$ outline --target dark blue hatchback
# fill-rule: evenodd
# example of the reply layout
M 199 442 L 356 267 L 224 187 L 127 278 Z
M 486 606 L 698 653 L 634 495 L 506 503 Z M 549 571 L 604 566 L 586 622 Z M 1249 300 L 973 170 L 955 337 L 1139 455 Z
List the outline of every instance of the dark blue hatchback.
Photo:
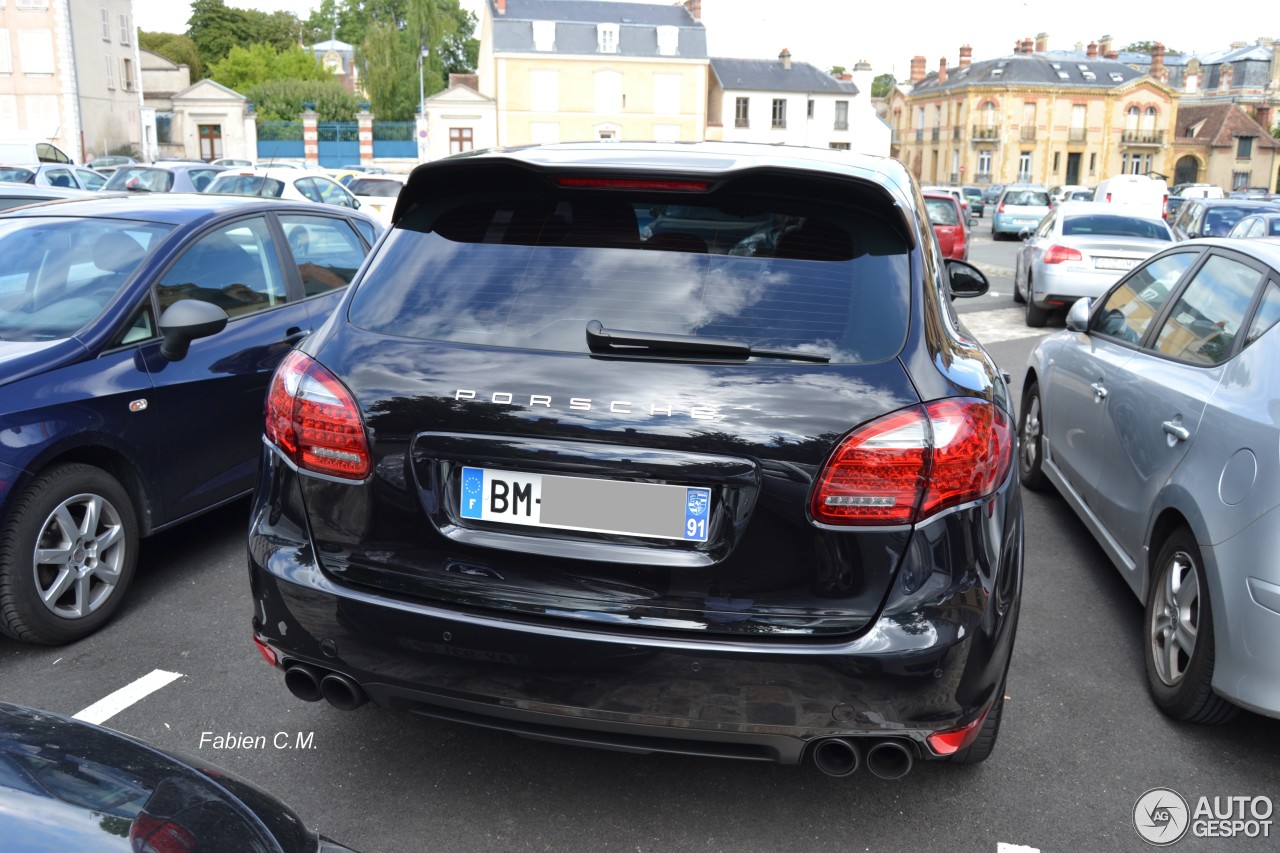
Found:
M 336 208 L 222 197 L 146 196 L 55 203 L 17 211 L 0 218 L 0 421 L 0 631 L 19 640 L 46 643 L 75 641 L 104 625 L 119 607 L 134 571 L 139 539 L 248 493 L 260 456 L 260 429 L 265 389 L 283 354 L 325 320 L 376 239 L 378 226 L 365 215 Z

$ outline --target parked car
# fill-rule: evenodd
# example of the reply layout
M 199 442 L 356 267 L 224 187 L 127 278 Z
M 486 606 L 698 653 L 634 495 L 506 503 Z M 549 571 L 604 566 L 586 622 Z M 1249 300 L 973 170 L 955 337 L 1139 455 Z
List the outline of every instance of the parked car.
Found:
M 348 849 L 308 829 L 295 812 L 270 793 L 202 759 L 171 753 L 105 727 L 0 701 L 0 831 L 6 853 L 46 853 L 51 850 L 84 853 L 195 853 L 219 851 L 274 851 L 280 853 L 353 853 Z
M 321 172 L 289 168 L 281 169 L 241 169 L 229 170 L 215 179 L 207 189 L 209 193 L 253 196 L 311 202 L 355 209 L 362 206 L 352 193 Z
M 231 167 L 245 167 L 252 168 L 255 164 L 251 160 L 239 158 L 221 158 L 210 161 L 212 165 Z
M 936 237 L 943 257 L 961 260 L 968 260 L 968 232 L 960 206 L 953 196 L 945 193 L 923 193 L 927 215 Z
M 1000 195 L 1004 188 L 1004 185 L 998 184 L 991 184 L 984 189 L 983 198 L 984 210 L 993 208 L 998 201 Z
M 1280 212 L 1280 202 L 1269 202 L 1261 200 L 1227 199 L 1187 199 L 1179 209 L 1171 227 L 1177 239 L 1184 240 L 1226 236 L 1237 222 L 1245 216 L 1250 214 Z
M 130 156 L 120 155 L 108 155 L 95 158 L 89 161 L 86 165 L 90 168 L 103 174 L 109 174 L 121 166 L 134 165 L 138 163 L 136 159 Z
M 950 296 L 984 294 L 988 283 L 974 266 L 941 259 L 910 175 L 898 161 L 834 151 L 739 144 L 588 143 L 495 151 L 433 161 L 412 172 L 390 229 L 332 319 L 281 364 L 268 397 L 262 472 L 251 514 L 249 552 L 254 634 L 296 697 L 351 709 L 367 699 L 431 716 L 595 746 L 815 764 L 830 775 L 851 774 L 864 758 L 873 775 L 901 777 L 918 758 L 979 762 L 995 747 L 1021 589 L 1022 519 L 1012 420 L 999 368 L 951 319 Z M 707 234 L 751 219 L 759 231 L 794 222 L 771 251 L 742 256 Z M 642 237 L 639 212 L 678 206 L 689 230 Z M 769 683 L 767 702 L 742 688 Z
M 961 208 L 964 222 L 967 228 L 972 228 L 972 214 L 969 204 L 968 198 L 959 187 L 951 187 L 931 185 L 921 186 L 921 192 L 927 194 L 931 193 L 935 194 L 940 193 L 953 197 Z
M 1122 206 L 1138 215 L 1155 218 L 1164 216 L 1169 192 L 1166 182 L 1162 179 L 1133 174 L 1122 174 L 1101 181 L 1095 189 L 1094 201 Z
M 1224 198 L 1224 191 L 1216 185 L 1204 183 L 1185 183 L 1176 185 L 1170 189 L 1170 194 L 1181 196 L 1185 198 Z
M 983 187 L 975 186 L 964 186 L 960 188 L 964 194 L 969 204 L 971 214 L 980 218 L 983 216 L 984 210 L 984 191 Z
M 1166 199 L 1164 211 L 1164 219 L 1171 224 L 1175 221 L 1178 211 L 1187 199 L 1177 195 L 1171 195 Z
M 0 212 L 13 208 L 47 201 L 63 199 L 92 197 L 91 192 L 84 190 L 52 187 L 34 186 L 26 184 L 0 183 Z
M 1096 301 L 1080 300 L 1067 315 L 1067 330 L 1041 340 L 1028 359 L 1020 418 L 1020 475 L 1030 489 L 1057 488 L 1146 607 L 1142 633 L 1148 686 L 1159 709 L 1178 720 L 1211 723 L 1227 721 L 1237 706 L 1280 718 L 1280 573 L 1280 474 L 1276 452 L 1280 439 L 1274 408 L 1280 397 L 1280 328 L 1280 245 L 1271 240 L 1205 240 L 1175 245 L 1145 261 Z
M 75 159 L 56 146 L 45 140 L 20 135 L 18 136 L 0 136 L 0 163 L 57 163 L 66 165 L 75 163 Z
M 400 175 L 371 175 L 354 177 L 345 187 L 360 203 L 362 209 L 376 218 L 385 225 L 389 225 L 396 202 L 408 176 Z
M 1069 191 L 1064 194 L 1063 202 L 1068 202 L 1095 201 L 1095 190 L 1086 188 L 1081 188 Z
M 262 402 L 271 373 L 292 344 L 323 322 L 369 249 L 360 227 L 377 228 L 365 215 L 317 206 L 205 196 L 158 194 L 94 198 L 12 210 L 0 219 L 0 356 L 6 366 L 0 385 L 0 421 L 9 437 L 0 446 L 0 631 L 18 640 L 50 644 L 76 641 L 104 625 L 118 609 L 133 577 L 139 539 L 248 493 L 253 485 L 259 451 Z M 291 250 L 294 229 L 309 231 L 309 253 L 303 258 Z
M 1026 323 L 1033 327 L 1043 327 L 1053 312 L 1067 309 L 1080 297 L 1098 297 L 1123 275 L 1148 257 L 1173 243 L 1173 234 L 1162 218 L 1145 218 L 1127 213 L 1126 209 L 1097 202 L 1077 202 L 1060 204 L 1025 240 L 1016 257 L 1013 301 L 1026 304 Z
M 120 167 L 111 175 L 103 189 L 107 191 L 174 193 L 204 192 L 215 178 L 225 168 L 201 163 L 171 161 L 163 164 L 126 166 Z
M 107 178 L 90 169 L 69 164 L 25 164 L 16 165 L 0 166 L 0 182 L 21 183 L 37 186 L 89 190 L 96 190 L 102 188 Z
M 1082 185 L 1069 185 L 1056 186 L 1049 189 L 1050 198 L 1055 205 L 1066 201 L 1071 194 L 1080 191 L 1087 191 L 1089 188 Z
M 1036 228 L 1052 208 L 1047 189 L 1042 185 L 1034 184 L 1011 184 L 1003 189 L 996 203 L 992 221 L 991 231 L 993 240 L 1000 240 L 1007 236 L 1019 236 L 1026 228 Z
M 1276 237 L 1280 236 L 1280 212 L 1275 213 L 1255 214 L 1244 217 L 1235 224 L 1227 236 L 1234 238 Z

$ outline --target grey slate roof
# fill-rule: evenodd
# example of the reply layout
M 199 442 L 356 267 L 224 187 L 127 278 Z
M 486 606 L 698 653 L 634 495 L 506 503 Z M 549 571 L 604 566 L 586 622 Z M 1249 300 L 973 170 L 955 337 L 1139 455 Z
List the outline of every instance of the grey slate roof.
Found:
M 724 90 L 755 90 L 760 91 L 847 94 L 855 97 L 859 91 L 852 82 L 838 80 L 809 63 L 793 62 L 790 69 L 785 68 L 780 60 L 717 58 L 711 58 L 711 69 Z
M 1089 59 L 1074 52 L 1058 51 L 1032 54 L 1019 54 L 974 62 L 966 67 L 949 69 L 946 82 L 939 84 L 935 70 L 913 88 L 912 94 L 952 91 L 978 85 L 1067 87 L 1108 89 L 1117 87 L 1144 75 L 1119 60 Z M 1119 79 L 1113 79 L 1112 75 L 1119 75 Z
M 495 53 L 534 53 L 533 21 L 556 21 L 554 48 L 543 53 L 566 55 L 599 55 L 596 28 L 597 23 L 619 24 L 618 51 L 609 55 L 658 57 L 657 30 L 659 26 L 679 27 L 679 40 L 676 58 L 707 59 L 706 33 L 701 22 L 695 22 L 685 6 L 668 4 L 599 2 L 595 0 L 508 0 L 505 14 L 499 15 L 494 0 L 488 0 L 494 25 L 493 44 Z

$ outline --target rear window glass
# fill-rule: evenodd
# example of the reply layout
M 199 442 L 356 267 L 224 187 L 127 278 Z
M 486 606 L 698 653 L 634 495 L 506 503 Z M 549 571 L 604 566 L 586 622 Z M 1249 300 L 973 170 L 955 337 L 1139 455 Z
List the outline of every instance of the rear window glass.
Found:
M 1068 217 L 1064 220 L 1062 230 L 1063 236 L 1082 235 L 1114 236 L 1142 238 L 1168 241 L 1172 239 L 1168 229 L 1161 223 L 1136 217 L 1130 217 L 1110 215 L 1085 215 Z
M 397 181 L 372 179 L 354 179 L 346 186 L 350 192 L 358 196 L 394 198 L 398 196 L 403 185 Z
M 169 171 L 160 169 L 131 167 L 125 166 L 117 170 L 108 181 L 104 189 L 111 191 L 123 190 L 132 191 L 168 192 L 173 186 L 173 175 Z
M 543 350 L 587 352 L 585 326 L 594 319 L 611 329 L 731 339 L 757 347 L 829 357 L 833 362 L 872 361 L 896 355 L 905 339 L 910 299 L 909 251 L 902 237 L 870 210 L 774 205 L 746 199 L 694 205 L 666 205 L 583 193 L 563 195 L 524 193 L 491 198 L 445 199 L 419 206 L 388 235 L 354 295 L 349 317 L 355 325 L 389 335 Z
M 1255 212 L 1256 209 L 1226 206 L 1214 206 L 1208 208 L 1205 214 L 1202 232 L 1203 236 L 1226 236 L 1233 226 L 1246 215 Z
M 1003 203 L 1007 205 L 1020 206 L 1034 206 L 1047 207 L 1049 204 L 1049 197 L 1046 192 L 1038 191 L 1010 191 L 1004 196 Z
M 32 183 L 36 174 L 30 170 L 19 168 L 0 168 L 0 181 L 16 183 Z
M 949 200 L 925 198 L 925 202 L 929 220 L 932 225 L 955 226 L 960 222 L 955 203 Z
M 214 179 L 208 189 L 211 194 L 231 194 L 238 195 L 272 197 L 278 198 L 283 194 L 284 183 L 278 180 L 257 176 L 245 175 L 228 176 L 224 175 Z

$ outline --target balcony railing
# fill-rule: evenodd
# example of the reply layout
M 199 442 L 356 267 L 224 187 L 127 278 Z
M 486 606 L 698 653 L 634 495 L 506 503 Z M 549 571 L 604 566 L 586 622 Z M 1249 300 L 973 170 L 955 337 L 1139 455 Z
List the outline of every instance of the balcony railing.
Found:
M 958 184 L 960 181 L 960 173 L 956 172 L 951 172 L 949 178 L 949 182 L 952 184 Z
M 1068 143 L 1082 143 L 1086 141 L 1087 137 L 1087 129 L 1082 127 L 1070 127 L 1068 133 Z
M 999 132 L 999 127 L 995 126 L 974 126 L 972 129 L 972 138 L 975 140 L 994 140 L 998 138 Z
M 848 130 L 849 126 L 847 120 L 836 120 L 834 124 L 834 130 L 842 131 L 843 130 Z
M 940 140 L 940 127 L 933 127 L 931 131 L 931 141 L 936 142 Z
M 1122 143 L 1129 145 L 1163 145 L 1164 131 L 1136 130 L 1125 130 L 1122 134 Z
M 992 173 L 988 172 L 978 172 L 976 175 L 976 182 L 983 184 L 991 183 L 992 179 Z
M 923 142 L 923 136 L 924 132 L 923 128 L 916 128 L 915 141 L 919 143 Z
M 749 119 L 746 117 L 736 117 L 734 126 L 737 128 L 749 128 Z
M 1036 127 L 1021 127 L 1020 137 L 1022 141 L 1035 141 L 1036 137 Z

